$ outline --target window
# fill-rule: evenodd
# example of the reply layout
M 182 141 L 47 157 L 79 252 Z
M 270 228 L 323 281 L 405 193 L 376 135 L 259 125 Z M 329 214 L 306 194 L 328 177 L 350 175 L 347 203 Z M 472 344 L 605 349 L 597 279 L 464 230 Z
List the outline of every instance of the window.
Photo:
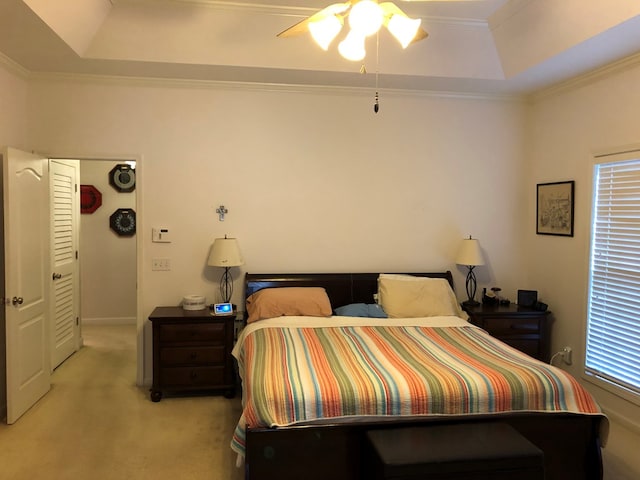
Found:
M 623 154 L 607 155 L 596 158 L 594 178 L 593 216 L 590 261 L 590 279 L 585 373 L 598 382 L 605 382 L 605 387 L 635 402 L 640 402 L 640 150 Z

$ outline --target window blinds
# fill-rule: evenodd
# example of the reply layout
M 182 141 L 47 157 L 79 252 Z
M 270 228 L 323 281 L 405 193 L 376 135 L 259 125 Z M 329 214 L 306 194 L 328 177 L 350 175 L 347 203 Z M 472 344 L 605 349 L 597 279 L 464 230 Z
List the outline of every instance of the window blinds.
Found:
M 640 160 L 635 160 L 600 164 L 595 166 L 595 188 L 592 233 L 586 360 L 585 365 L 586 371 L 631 392 L 640 393 Z

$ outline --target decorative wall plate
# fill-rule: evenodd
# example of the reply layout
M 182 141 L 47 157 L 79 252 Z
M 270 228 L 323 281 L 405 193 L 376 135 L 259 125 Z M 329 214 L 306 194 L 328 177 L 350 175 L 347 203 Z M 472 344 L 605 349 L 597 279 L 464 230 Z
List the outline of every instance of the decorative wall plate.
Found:
M 120 236 L 131 236 L 135 234 L 136 230 L 136 215 L 134 210 L 130 209 L 118 208 L 110 217 L 110 228 Z
M 135 188 L 135 170 L 129 164 L 117 164 L 109 173 L 109 184 L 115 189 L 120 192 L 132 192 Z
M 102 197 L 101 193 L 97 188 L 92 185 L 80 185 L 81 192 L 80 190 L 81 213 L 84 214 L 90 214 L 96 211 L 102 204 Z

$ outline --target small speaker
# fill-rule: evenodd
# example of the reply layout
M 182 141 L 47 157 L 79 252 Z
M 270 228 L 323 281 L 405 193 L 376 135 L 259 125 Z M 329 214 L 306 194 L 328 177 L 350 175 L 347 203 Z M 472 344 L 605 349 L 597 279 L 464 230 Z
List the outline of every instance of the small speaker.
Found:
M 528 307 L 534 307 L 537 302 L 537 291 L 531 290 L 517 290 L 517 301 L 518 305 Z

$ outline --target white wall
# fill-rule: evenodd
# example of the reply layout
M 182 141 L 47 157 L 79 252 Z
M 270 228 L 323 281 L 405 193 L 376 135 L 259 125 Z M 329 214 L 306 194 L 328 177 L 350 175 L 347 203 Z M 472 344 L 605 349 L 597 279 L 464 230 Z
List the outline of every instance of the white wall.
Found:
M 478 271 L 480 284 L 500 285 L 510 297 L 523 286 L 522 213 L 527 199 L 523 191 L 523 105 L 513 102 L 469 98 L 400 96 L 381 92 L 381 113 L 372 112 L 373 93 L 339 92 L 310 93 L 224 88 L 190 88 L 62 81 L 32 83 L 29 112 L 30 144 L 37 150 L 67 155 L 139 155 L 137 194 L 140 198 L 137 240 L 142 243 L 142 315 L 146 318 L 156 305 L 177 305 L 185 294 L 202 294 L 213 303 L 221 271 L 205 265 L 211 241 L 225 234 L 238 237 L 247 264 L 233 272 L 237 279 L 242 272 L 385 271 L 421 271 L 446 268 L 454 271 L 459 297 L 464 298 L 464 269 L 453 264 L 459 241 L 469 233 L 480 239 L 490 264 Z M 168 226 L 174 239 L 170 244 L 151 243 L 151 227 Z M 171 258 L 171 272 L 151 272 L 151 260 L 155 257 Z M 230 210 L 224 222 L 219 221 L 214 209 L 222 203 Z M 150 379 L 150 345 L 147 331 L 145 378 Z M 234 301 L 239 303 L 243 289 L 235 288 Z
M 102 205 L 94 213 L 81 215 L 80 241 L 81 293 L 81 322 L 106 323 L 135 323 L 136 311 L 136 236 L 119 236 L 110 227 L 110 216 L 119 208 L 136 209 L 136 191 L 120 193 L 109 184 L 109 172 L 122 161 L 91 160 L 81 160 L 80 165 L 81 185 L 92 185 L 101 193 Z
M 3 63 L 10 61 L 0 55 L 0 113 L 0 147 L 9 146 L 21 149 L 26 149 L 27 125 L 27 102 L 28 86 L 26 82 L 10 63 Z
M 537 285 L 553 309 L 556 320 L 553 330 L 553 352 L 568 344 L 574 351 L 574 364 L 567 368 L 576 377 L 581 377 L 584 364 L 584 342 L 588 285 L 588 258 L 592 188 L 591 184 L 592 154 L 599 150 L 640 143 L 637 114 L 640 108 L 640 92 L 637 87 L 640 81 L 640 68 L 637 67 L 539 100 L 531 107 L 531 144 L 527 190 L 530 198 L 527 218 L 535 219 L 535 183 L 569 180 L 575 180 L 575 234 L 573 238 L 561 237 L 535 236 L 535 226 L 528 227 L 527 246 L 530 253 L 527 264 L 531 282 Z M 610 442 L 605 450 L 607 478 L 630 479 L 640 478 L 640 458 L 637 454 L 637 446 L 640 442 L 640 408 L 587 382 L 586 386 L 596 395 L 612 422 Z

